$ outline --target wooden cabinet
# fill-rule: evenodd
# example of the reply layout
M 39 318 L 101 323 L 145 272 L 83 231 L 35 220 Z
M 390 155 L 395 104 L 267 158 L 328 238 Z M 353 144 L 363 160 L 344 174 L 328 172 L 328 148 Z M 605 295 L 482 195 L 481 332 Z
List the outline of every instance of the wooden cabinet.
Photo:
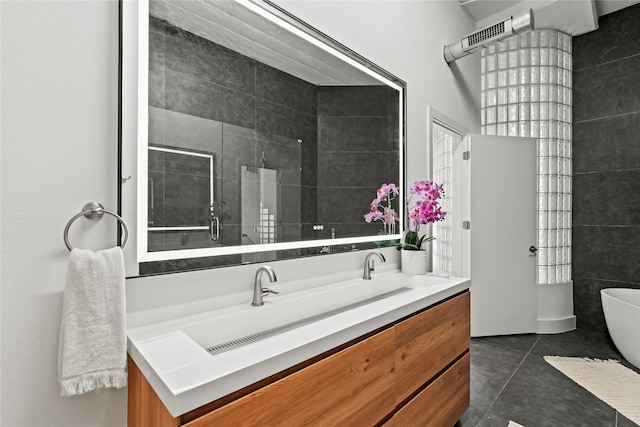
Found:
M 128 391 L 127 414 L 127 423 L 129 427 L 135 426 L 174 427 L 178 427 L 180 423 L 178 418 L 173 418 L 142 373 L 129 356 L 128 361 Z
M 393 375 L 394 361 L 393 354 L 388 351 L 393 346 L 394 338 L 393 329 L 388 329 L 368 339 L 284 378 L 199 418 L 185 425 L 190 427 L 251 425 L 260 426 L 285 425 L 289 426 L 322 425 L 332 426 L 349 424 L 361 426 L 373 425 L 394 409 L 393 393 L 395 384 Z
M 388 422 L 383 425 L 387 427 L 396 427 L 405 426 L 409 427 L 424 426 L 453 426 L 469 406 L 470 357 L 467 353 L 432 382 L 422 391 L 398 410 Z
M 217 401 L 176 418 L 171 417 L 134 363 L 130 359 L 129 402 L 129 426 L 205 427 L 222 426 L 375 426 L 416 426 L 451 427 L 469 406 L 469 292 L 464 293 L 392 324 L 378 331 L 244 389 Z
M 461 296 L 435 306 L 395 325 L 396 337 L 396 403 L 399 404 L 428 380 L 432 378 L 468 349 L 470 341 L 469 302 L 468 293 Z

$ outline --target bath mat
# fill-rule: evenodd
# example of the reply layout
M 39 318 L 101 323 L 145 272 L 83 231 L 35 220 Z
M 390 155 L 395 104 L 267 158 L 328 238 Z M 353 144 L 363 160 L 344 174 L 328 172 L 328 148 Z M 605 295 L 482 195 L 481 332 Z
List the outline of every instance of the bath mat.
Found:
M 637 373 L 614 360 L 602 360 L 585 358 L 550 356 L 545 356 L 544 360 L 575 382 L 612 407 L 629 419 L 640 425 L 640 384 L 640 374 Z

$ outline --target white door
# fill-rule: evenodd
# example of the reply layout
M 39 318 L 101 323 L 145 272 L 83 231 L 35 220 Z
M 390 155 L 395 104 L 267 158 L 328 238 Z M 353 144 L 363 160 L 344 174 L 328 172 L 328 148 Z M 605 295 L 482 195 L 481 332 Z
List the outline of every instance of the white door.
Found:
M 469 257 L 471 285 L 471 336 L 481 336 L 532 333 L 536 332 L 537 298 L 536 261 L 535 249 L 536 241 L 536 139 L 528 138 L 478 135 L 468 135 L 462 143 L 470 154 L 465 155 L 463 181 L 468 196 L 462 210 L 468 215 L 463 231 L 464 239 L 470 249 Z

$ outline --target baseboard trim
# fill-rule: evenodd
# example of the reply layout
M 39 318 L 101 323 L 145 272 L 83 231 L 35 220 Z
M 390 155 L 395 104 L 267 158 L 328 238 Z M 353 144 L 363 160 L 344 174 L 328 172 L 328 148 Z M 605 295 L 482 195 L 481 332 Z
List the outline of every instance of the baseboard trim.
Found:
M 576 329 L 576 317 L 577 316 L 573 315 L 568 317 L 557 319 L 537 319 L 537 334 L 554 334 L 568 332 Z

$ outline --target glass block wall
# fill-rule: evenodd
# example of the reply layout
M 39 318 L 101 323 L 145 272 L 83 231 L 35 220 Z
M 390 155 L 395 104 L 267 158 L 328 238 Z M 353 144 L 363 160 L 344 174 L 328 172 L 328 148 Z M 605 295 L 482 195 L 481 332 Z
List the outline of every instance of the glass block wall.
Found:
M 452 196 L 453 190 L 453 154 L 462 139 L 461 135 L 439 123 L 433 122 L 432 129 L 433 177 L 433 181 L 443 186 L 444 194 L 440 201 L 443 211 L 447 213 L 443 221 L 432 223 L 432 234 L 435 239 L 432 243 L 432 249 L 433 271 L 453 274 L 453 228 L 454 216 Z
M 572 68 L 571 37 L 555 30 L 537 30 L 513 37 L 482 50 L 481 67 L 481 116 L 482 134 L 529 137 L 537 138 L 538 158 L 538 207 L 537 242 L 538 284 L 566 283 L 571 280 L 571 191 L 572 92 Z

